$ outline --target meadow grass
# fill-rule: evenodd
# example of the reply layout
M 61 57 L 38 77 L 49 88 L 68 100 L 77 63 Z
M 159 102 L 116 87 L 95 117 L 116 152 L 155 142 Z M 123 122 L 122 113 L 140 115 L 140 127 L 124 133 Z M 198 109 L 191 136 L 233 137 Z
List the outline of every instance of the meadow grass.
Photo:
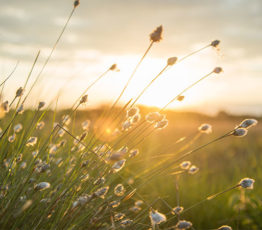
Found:
M 11 102 L 4 100 L 0 108 L 1 121 L 0 152 L 1 169 L 0 214 L 0 229 L 7 229 L 173 229 L 218 229 L 222 230 L 239 229 L 262 229 L 260 187 L 252 188 L 255 180 L 259 183 L 261 179 L 259 151 L 261 147 L 260 127 L 249 129 L 257 124 L 257 120 L 226 116 L 210 117 L 198 114 L 178 113 L 167 110 L 169 105 L 174 102 L 179 103 L 183 100 L 187 91 L 212 75 L 218 74 L 223 71 L 221 67 L 216 67 L 175 95 L 161 108 L 147 108 L 136 105 L 150 86 L 160 79 L 161 75 L 175 65 L 207 48 L 218 48 L 220 41 L 214 40 L 202 48 L 180 58 L 170 57 L 160 72 L 156 74 L 135 98 L 131 98 L 125 105 L 121 106 L 120 101 L 138 69 L 155 43 L 161 42 L 163 27 L 159 26 L 150 34 L 149 45 L 131 74 L 119 95 L 111 106 L 100 109 L 81 111 L 82 106 L 88 104 L 88 91 L 106 76 L 109 71 L 118 71 L 117 65 L 113 64 L 84 89 L 70 109 L 61 111 L 51 110 L 52 103 L 48 105 L 41 101 L 35 109 L 24 111 L 24 104 L 39 81 L 79 4 L 76 0 L 67 20 L 42 67 L 29 89 L 28 85 L 41 51 L 37 53 L 23 87 L 19 88 Z M 5 87 L 14 70 L 0 85 Z M 52 102 L 58 102 L 61 92 L 59 92 Z

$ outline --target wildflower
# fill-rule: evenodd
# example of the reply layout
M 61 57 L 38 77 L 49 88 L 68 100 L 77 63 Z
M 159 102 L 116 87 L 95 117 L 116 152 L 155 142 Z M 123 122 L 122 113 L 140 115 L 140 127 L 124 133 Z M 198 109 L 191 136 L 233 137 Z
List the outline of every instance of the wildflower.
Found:
M 129 208 L 129 210 L 135 213 L 139 213 L 137 212 L 141 211 L 141 207 L 135 205 L 135 206 Z
M 9 103 L 10 102 L 6 101 L 2 103 L 1 106 L 4 112 L 7 113 L 9 112 Z
M 135 202 L 135 206 L 141 206 L 144 202 L 142 200 L 138 200 Z
M 22 103 L 18 108 L 17 111 L 18 114 L 22 114 L 24 112 L 24 108 Z
M 192 227 L 192 223 L 188 221 L 184 220 L 180 220 L 176 225 L 175 227 L 178 229 L 183 230 L 188 229 Z
M 112 167 L 112 168 L 115 173 L 119 171 L 124 167 L 126 160 L 124 159 L 121 160 L 115 163 L 114 164 Z
M 151 222 L 153 226 L 155 225 L 159 225 L 161 223 L 166 221 L 166 216 L 164 214 L 160 213 L 156 210 L 151 210 L 149 214 L 149 216 L 151 220 Z
M 20 86 L 16 92 L 16 97 L 19 97 L 23 95 L 24 89 L 21 87 Z
M 79 104 L 82 104 L 87 102 L 88 96 L 89 95 L 84 95 L 81 99 Z
M 134 222 L 130 219 L 126 219 L 122 221 L 121 221 L 120 225 L 123 227 L 131 226 L 130 225 Z
M 130 152 L 129 157 L 132 158 L 138 155 L 139 154 L 139 150 L 137 149 L 132 149 L 134 150 L 130 150 Z
M 130 108 L 127 112 L 127 118 L 130 117 L 132 117 L 138 113 L 139 113 L 139 108 L 135 107 Z
M 14 126 L 14 132 L 17 133 L 19 133 L 22 129 L 23 127 L 20 123 Z
M 238 127 L 240 128 L 244 128 L 248 129 L 249 128 L 257 125 L 258 121 L 255 119 L 246 119 L 242 121 Z
M 48 189 L 50 187 L 50 183 L 46 182 L 40 182 L 40 183 L 35 185 L 34 188 L 36 191 L 40 191 Z
M 134 115 L 131 119 L 131 123 L 134 124 L 135 124 L 139 122 L 141 118 L 141 115 L 139 114 Z
M 178 102 L 179 101 L 183 101 L 185 97 L 186 96 L 180 95 L 177 97 Z
M 188 173 L 193 175 L 194 174 L 195 174 L 199 171 L 199 167 L 198 169 L 195 165 L 193 165 L 189 168 Z
M 81 0 L 75 0 L 74 3 L 74 7 L 75 9 L 78 5 L 79 7 L 80 1 Z
M 198 129 L 201 133 L 205 133 L 208 134 L 212 133 L 212 126 L 209 124 L 201 124 Z
M 215 48 L 217 48 L 220 43 L 220 40 L 215 40 L 213 41 L 212 41 L 210 45 Z
M 114 194 L 117 196 L 123 196 L 126 190 L 125 189 L 123 185 L 122 184 L 118 184 L 114 189 Z
M 118 207 L 120 205 L 120 201 L 113 201 L 109 203 L 109 207 L 114 208 Z
M 16 136 L 15 132 L 14 134 L 8 137 L 8 141 L 11 143 L 15 141 Z
M 180 164 L 180 168 L 186 170 L 188 170 L 191 165 L 191 162 L 189 161 L 184 161 Z
M 38 106 L 38 110 L 42 109 L 45 105 L 45 102 L 41 101 L 42 102 L 39 102 Z
M 234 130 L 232 134 L 233 136 L 242 137 L 247 135 L 248 131 L 247 129 L 243 128 L 238 128 Z
M 27 142 L 26 145 L 27 146 L 34 146 L 37 142 L 37 137 L 30 137 Z
M 125 216 L 125 214 L 121 213 L 116 213 L 114 216 L 115 221 L 118 221 L 124 218 Z
M 167 64 L 167 65 L 171 66 L 175 64 L 178 58 L 176 57 L 170 57 L 169 59 L 168 57 Z
M 254 179 L 247 178 L 243 178 L 239 183 L 242 188 L 249 189 L 253 189 L 253 185 L 255 181 Z
M 42 122 L 38 122 L 36 126 L 36 130 L 37 129 L 41 130 L 44 126 L 45 125 L 44 121 L 40 121 Z
M 81 123 L 82 129 L 87 131 L 89 128 L 90 124 L 90 120 L 87 120 Z
M 215 69 L 214 67 L 213 73 L 214 73 L 218 74 L 222 72 L 224 70 L 220 67 L 216 67 Z
M 122 130 L 125 131 L 129 130 L 131 128 L 132 124 L 130 120 L 127 120 L 123 122 L 122 125 Z
M 220 227 L 216 230 L 232 230 L 232 228 L 231 227 L 227 225 L 224 225 Z
M 178 215 L 185 209 L 181 206 L 177 206 L 173 208 L 171 213 L 174 215 Z
M 99 197 L 103 199 L 105 198 L 105 196 L 107 193 L 109 189 L 109 186 L 105 186 L 107 187 L 103 187 L 97 190 L 94 194 L 96 197 Z
M 161 39 L 162 41 L 162 36 L 163 28 L 161 24 L 160 26 L 155 29 L 150 35 L 150 38 L 151 42 L 160 42 Z

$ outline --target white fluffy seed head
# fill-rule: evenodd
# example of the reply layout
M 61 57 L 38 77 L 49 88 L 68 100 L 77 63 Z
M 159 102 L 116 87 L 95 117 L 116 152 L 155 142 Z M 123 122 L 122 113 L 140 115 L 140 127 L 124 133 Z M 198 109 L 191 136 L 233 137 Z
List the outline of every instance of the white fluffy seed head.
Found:
M 16 97 L 19 97 L 23 95 L 24 89 L 21 87 L 19 87 L 16 92 Z
M 23 128 L 22 124 L 18 123 L 20 124 L 15 125 L 14 127 L 14 131 L 15 133 L 19 133 L 22 129 Z
M 137 149 L 134 149 L 130 150 L 130 152 L 129 157 L 132 158 L 138 155 L 139 154 L 139 150 Z
M 107 193 L 109 189 L 109 186 L 105 186 L 107 187 L 103 187 L 97 190 L 94 194 L 96 197 L 99 197 L 103 199 L 105 198 L 105 196 Z
M 118 184 L 114 189 L 114 194 L 117 196 L 123 196 L 126 190 L 125 189 L 123 185 L 122 184 Z
M 50 187 L 50 183 L 46 182 L 40 182 L 40 183 L 35 185 L 34 188 L 36 191 L 40 191 L 48 189 Z
M 165 215 L 161 213 L 156 210 L 151 210 L 149 214 L 150 219 L 153 226 L 158 225 L 161 223 L 166 221 L 166 217 Z
M 255 119 L 246 119 L 244 120 L 240 123 L 239 128 L 244 128 L 248 129 L 249 128 L 257 125 L 258 121 Z
M 45 105 L 45 102 L 41 101 L 40 101 L 38 105 L 38 110 L 42 109 Z
M 125 159 L 121 159 L 123 160 L 118 161 L 113 164 L 112 168 L 115 173 L 121 170 L 125 165 L 126 160 Z
M 201 124 L 198 129 L 201 133 L 205 133 L 208 134 L 212 133 L 212 126 L 209 124 Z
M 238 128 L 234 130 L 232 134 L 234 136 L 239 137 L 243 137 L 247 135 L 248 131 L 247 129 L 243 128 Z
M 227 225 L 224 225 L 220 227 L 216 230 L 232 230 L 232 228 L 231 227 Z
M 181 212 L 185 209 L 181 206 L 177 206 L 172 209 L 172 214 L 175 215 L 179 215 L 181 213 L 183 213 Z
M 220 40 L 215 40 L 211 42 L 210 45 L 214 47 L 215 48 L 217 48 L 220 43 Z
M 169 59 L 168 57 L 167 64 L 167 65 L 171 66 L 175 64 L 176 63 L 178 58 L 176 57 L 170 57 Z
M 151 112 L 147 114 L 146 117 L 145 117 L 148 122 L 151 123 L 157 122 L 163 120 L 165 117 L 165 115 L 161 114 L 158 112 Z
M 27 142 L 26 145 L 27 146 L 34 146 L 37 142 L 37 137 L 30 137 Z
M 161 24 L 160 26 L 155 29 L 150 35 L 150 41 L 153 42 L 160 42 L 162 40 L 162 36 L 163 28 Z
M 188 173 L 192 175 L 197 173 L 199 170 L 199 168 L 194 165 L 193 165 L 188 169 Z
M 167 127 L 168 125 L 168 120 L 167 119 L 163 119 L 163 120 L 157 122 L 154 127 L 157 129 L 163 129 Z
M 74 8 L 75 8 L 80 5 L 80 0 L 75 0 L 74 3 Z
M 127 111 L 127 118 L 132 117 L 139 113 L 139 108 L 135 107 L 133 107 L 128 110 Z
M 192 227 L 192 223 L 189 221 L 184 220 L 180 220 L 176 225 L 175 227 L 180 230 L 184 230 L 188 229 Z
M 180 168 L 184 170 L 188 170 L 191 165 L 191 162 L 189 161 L 184 161 L 180 164 Z
M 24 107 L 22 103 L 18 108 L 17 111 L 18 114 L 22 114 L 24 111 Z
M 249 189 L 253 189 L 254 184 L 255 180 L 253 179 L 247 178 L 243 178 L 239 183 L 242 188 Z
M 223 70 L 221 67 L 217 67 L 215 68 L 214 68 L 213 72 L 217 74 L 221 73 Z

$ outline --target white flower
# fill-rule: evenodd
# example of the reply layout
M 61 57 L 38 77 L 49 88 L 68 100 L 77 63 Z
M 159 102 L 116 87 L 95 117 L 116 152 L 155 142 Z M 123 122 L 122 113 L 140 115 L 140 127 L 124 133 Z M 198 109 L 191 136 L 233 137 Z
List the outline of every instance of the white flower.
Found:
M 253 189 L 253 185 L 255 181 L 254 179 L 247 178 L 243 178 L 239 183 L 242 188 L 249 189 Z

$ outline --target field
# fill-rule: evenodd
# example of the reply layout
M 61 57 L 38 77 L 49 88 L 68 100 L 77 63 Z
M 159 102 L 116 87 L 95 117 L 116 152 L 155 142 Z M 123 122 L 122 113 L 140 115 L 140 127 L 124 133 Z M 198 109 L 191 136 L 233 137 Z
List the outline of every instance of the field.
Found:
M 124 168 L 115 174 L 105 169 L 104 165 L 112 167 L 112 162 L 104 163 L 105 157 L 96 167 L 92 167 L 92 161 L 98 162 L 85 150 L 72 150 L 72 146 L 79 146 L 71 135 L 76 136 L 81 135 L 81 125 L 86 119 L 90 120 L 89 133 L 82 142 L 90 146 L 93 139 L 96 122 L 106 109 L 101 110 L 81 111 L 74 114 L 73 122 L 68 127 L 68 133 L 63 133 L 63 137 L 57 137 L 57 146 L 61 145 L 61 140 L 67 140 L 67 144 L 52 152 L 52 145 L 41 154 L 41 147 L 50 136 L 50 128 L 52 131 L 52 121 L 55 115 L 55 120 L 59 120 L 70 111 L 43 111 L 45 124 L 44 128 L 40 130 L 33 130 L 31 121 L 41 117 L 41 113 L 37 114 L 32 111 L 25 111 L 21 118 L 17 117 L 17 122 L 23 124 L 23 130 L 17 133 L 16 140 L 12 143 L 5 143 L 2 139 L 1 158 L 3 164 L 1 171 L 2 191 L 1 214 L 6 218 L 1 218 L 1 225 L 3 229 L 74 229 L 118 229 L 121 222 L 109 218 L 118 213 L 123 213 L 132 220 L 139 216 L 138 221 L 133 225 L 125 227 L 132 229 L 146 229 L 150 228 L 149 207 L 153 208 L 166 215 L 168 221 L 156 226 L 160 229 L 166 229 L 177 224 L 178 219 L 186 219 L 193 223 L 193 229 L 215 229 L 219 226 L 226 224 L 235 229 L 261 229 L 261 189 L 259 185 L 262 178 L 260 169 L 262 140 L 259 134 L 261 130 L 260 126 L 251 129 L 247 136 L 241 138 L 232 136 L 227 137 L 204 148 L 185 158 L 198 167 L 199 171 L 192 176 L 185 172 L 180 173 L 179 165 L 183 160 L 176 162 L 166 171 L 162 169 L 151 177 L 154 168 L 162 161 L 176 159 L 182 154 L 198 147 L 228 132 L 243 120 L 243 117 L 235 117 L 222 113 L 215 117 L 192 113 L 166 111 L 166 115 L 169 121 L 169 126 L 162 130 L 156 130 L 149 135 L 144 134 L 136 140 L 137 134 L 124 141 L 124 146 L 138 148 L 140 153 L 134 158 L 128 158 Z M 198 204 L 210 195 L 220 192 L 235 185 L 244 177 L 255 178 L 256 182 L 253 190 L 234 189 L 211 200 Z M 103 186 L 109 185 L 109 194 L 104 199 L 84 200 L 74 207 L 74 202 L 80 197 L 90 195 L 101 186 L 96 180 L 103 175 L 105 179 Z M 21 144 L 29 134 L 30 127 L 33 135 L 39 138 L 36 145 L 26 147 Z M 113 196 L 113 187 L 120 183 L 126 187 L 126 193 L 122 196 Z M 203 123 L 211 124 L 214 131 L 210 134 L 200 133 L 198 127 Z M 171 209 L 177 206 L 177 202 L 186 209 L 178 216 L 171 214 Z M 44 181 L 50 183 L 50 188 L 38 191 L 36 184 Z M 116 200 L 122 201 L 118 207 L 103 209 L 104 205 Z M 144 200 L 140 210 L 130 210 L 136 200 Z M 157 109 L 141 107 L 142 118 L 150 111 Z M 136 192 L 129 198 L 125 200 L 127 194 L 136 188 Z M 33 158 L 32 153 L 36 149 L 40 150 L 37 157 Z M 90 160 L 86 167 L 80 167 L 86 159 Z M 87 172 L 90 177 L 86 180 L 80 180 Z M 112 146 L 115 140 L 109 140 L 108 144 Z M 114 110 L 111 114 L 117 114 L 120 110 Z M 134 140 L 138 141 L 137 145 L 133 146 Z M 123 145 L 119 142 L 117 149 Z M 18 155 L 17 149 L 23 153 Z M 101 208 L 101 213 L 96 213 Z M 14 162 L 10 164 L 14 156 Z M 36 162 L 42 159 L 42 163 Z M 92 148 L 99 145 L 101 141 Z

